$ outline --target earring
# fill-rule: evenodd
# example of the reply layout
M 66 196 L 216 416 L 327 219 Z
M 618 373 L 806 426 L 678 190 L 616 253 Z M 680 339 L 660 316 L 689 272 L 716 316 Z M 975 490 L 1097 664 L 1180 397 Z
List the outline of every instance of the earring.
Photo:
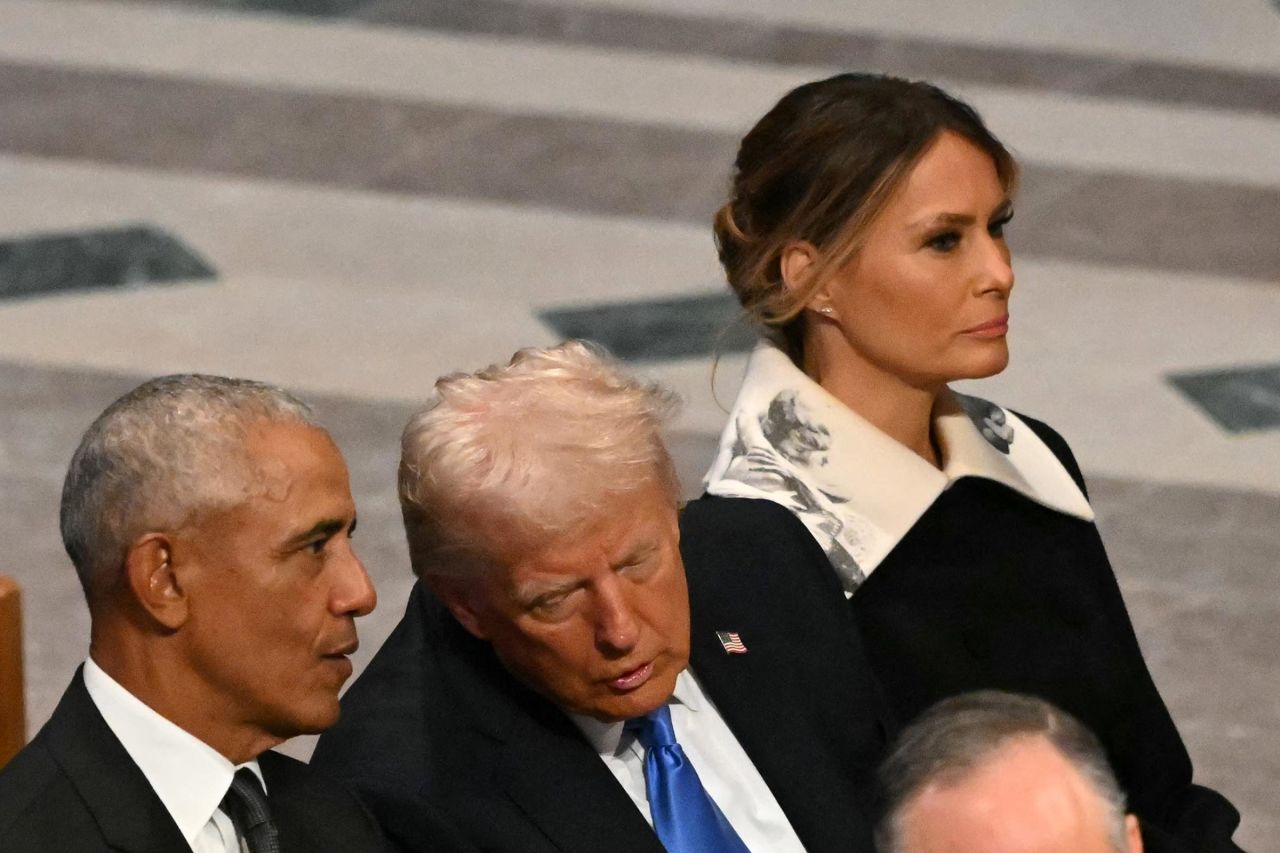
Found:
M 829 306 L 824 306 L 819 309 L 820 313 L 826 315 L 830 315 L 833 313 L 833 309 Z

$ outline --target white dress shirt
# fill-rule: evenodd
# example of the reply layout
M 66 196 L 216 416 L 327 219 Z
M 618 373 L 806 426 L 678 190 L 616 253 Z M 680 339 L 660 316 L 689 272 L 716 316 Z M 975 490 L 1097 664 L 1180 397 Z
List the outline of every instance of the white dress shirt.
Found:
M 231 819 L 218 808 L 238 768 L 248 767 L 266 784 L 256 760 L 236 766 L 211 747 L 154 711 L 109 676 L 90 658 L 85 661 L 83 672 L 86 689 L 108 726 L 140 769 L 195 853 L 241 853 Z
M 696 770 L 703 786 L 747 847 L 756 853 L 806 853 L 784 813 L 756 768 L 690 671 L 686 669 L 679 675 L 669 706 L 676 739 Z M 635 736 L 624 732 L 625 722 L 605 723 L 590 717 L 569 714 L 648 822 L 653 823 L 647 798 L 644 771 L 644 749 Z

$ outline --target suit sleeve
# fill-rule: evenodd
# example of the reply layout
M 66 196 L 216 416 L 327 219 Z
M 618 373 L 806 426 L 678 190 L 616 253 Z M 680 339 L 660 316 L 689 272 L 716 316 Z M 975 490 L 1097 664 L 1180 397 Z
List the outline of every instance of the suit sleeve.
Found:
M 1191 782 L 1188 756 L 1185 779 L 1169 780 L 1161 803 L 1140 803 L 1146 813 L 1142 822 L 1144 845 L 1148 853 L 1244 853 L 1231 839 L 1240 819 L 1238 811 L 1222 794 Z M 1114 574 L 1099 579 L 1099 601 L 1108 602 L 1114 629 L 1121 638 L 1126 656 L 1133 662 L 1134 695 L 1149 694 L 1150 700 L 1133 703 L 1137 712 L 1127 735 L 1135 743 L 1157 743 L 1162 739 L 1176 744 L 1185 756 L 1185 749 L 1145 662 Z M 1054 453 L 1087 496 L 1084 477 L 1066 441 L 1047 424 L 1019 415 Z M 1164 763 L 1167 756 L 1153 757 L 1153 765 Z M 1112 748 L 1123 755 L 1123 745 Z

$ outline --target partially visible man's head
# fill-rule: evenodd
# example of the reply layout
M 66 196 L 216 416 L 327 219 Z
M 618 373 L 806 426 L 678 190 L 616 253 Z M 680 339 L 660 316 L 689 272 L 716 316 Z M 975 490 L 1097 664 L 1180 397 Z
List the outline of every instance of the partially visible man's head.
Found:
M 896 747 L 880 769 L 882 815 L 875 834 L 879 853 L 1141 853 L 1142 845 L 1136 817 L 1126 815 L 1124 798 L 1097 738 L 1070 715 L 1039 699 L 996 691 L 981 691 L 946 699 L 926 712 L 902 733 Z
M 64 542 L 86 592 L 94 625 L 94 657 L 133 691 L 153 691 L 147 697 L 181 725 L 209 723 L 208 738 L 219 739 L 228 726 L 254 742 L 278 741 L 303 731 L 317 731 L 337 721 L 337 692 L 352 670 L 346 656 L 357 646 L 354 617 L 371 611 L 376 600 L 372 584 L 349 544 L 356 517 L 345 464 L 328 434 L 314 423 L 306 406 L 279 389 L 251 381 L 182 374 L 149 381 L 115 402 L 90 426 L 72 460 L 63 488 L 61 520 Z
M 585 344 L 573 342 L 546 349 L 520 351 L 508 364 L 441 378 L 431 401 L 408 423 L 401 443 L 400 494 L 413 567 L 469 632 L 490 643 L 499 659 L 515 677 L 569 711 L 617 721 L 645 713 L 666 701 L 689 656 L 688 594 L 678 547 L 678 482 L 659 430 L 676 406 L 671 394 L 623 375 L 608 359 Z

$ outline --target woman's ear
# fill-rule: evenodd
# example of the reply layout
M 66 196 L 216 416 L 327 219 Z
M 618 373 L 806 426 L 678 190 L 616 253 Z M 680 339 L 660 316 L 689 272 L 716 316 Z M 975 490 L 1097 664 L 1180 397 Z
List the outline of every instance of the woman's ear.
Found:
M 810 242 L 797 240 L 789 243 L 783 249 L 780 259 L 780 270 L 784 286 L 793 294 L 803 287 L 809 274 L 815 269 L 818 258 L 816 249 Z
M 784 286 L 794 295 L 808 285 L 809 277 L 817 270 L 819 262 L 819 251 L 808 241 L 793 241 L 784 248 L 780 260 L 780 270 Z M 829 317 L 833 315 L 826 287 L 821 287 L 811 293 L 804 308 Z

